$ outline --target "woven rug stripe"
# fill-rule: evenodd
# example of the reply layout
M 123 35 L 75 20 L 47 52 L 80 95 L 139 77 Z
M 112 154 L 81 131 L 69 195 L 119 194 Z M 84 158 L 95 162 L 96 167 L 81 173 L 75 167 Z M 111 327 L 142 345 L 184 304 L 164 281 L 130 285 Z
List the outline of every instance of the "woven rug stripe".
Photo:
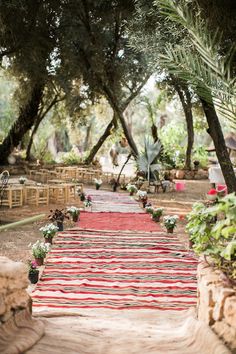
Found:
M 33 294 L 33 312 L 39 312 L 44 311 L 72 313 L 79 313 L 81 309 L 97 308 L 138 310 L 143 309 L 174 310 L 181 311 L 196 305 L 196 277 L 197 259 L 183 247 L 176 234 L 168 234 L 162 230 L 160 226 L 152 221 L 149 215 L 141 212 L 137 202 L 127 195 L 89 190 L 96 207 L 100 205 L 109 211 L 109 204 L 115 206 L 115 212 L 82 212 L 80 220 L 76 228 L 59 233 L 47 258 L 46 266 Z M 128 205 L 131 212 L 123 212 Z

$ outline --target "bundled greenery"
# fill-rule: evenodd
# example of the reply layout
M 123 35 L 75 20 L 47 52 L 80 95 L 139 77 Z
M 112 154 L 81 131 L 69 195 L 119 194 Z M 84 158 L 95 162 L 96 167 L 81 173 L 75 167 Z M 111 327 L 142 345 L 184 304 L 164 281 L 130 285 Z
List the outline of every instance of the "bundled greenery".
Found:
M 208 207 L 201 203 L 196 203 L 193 207 L 193 211 L 187 216 L 188 220 L 188 223 L 186 228 L 190 235 L 190 239 L 193 243 L 193 249 L 198 255 L 202 254 L 210 257 L 213 261 L 214 266 L 220 269 L 231 279 L 236 280 L 236 195 L 233 193 L 221 198 L 219 198 L 217 203 L 214 206 Z

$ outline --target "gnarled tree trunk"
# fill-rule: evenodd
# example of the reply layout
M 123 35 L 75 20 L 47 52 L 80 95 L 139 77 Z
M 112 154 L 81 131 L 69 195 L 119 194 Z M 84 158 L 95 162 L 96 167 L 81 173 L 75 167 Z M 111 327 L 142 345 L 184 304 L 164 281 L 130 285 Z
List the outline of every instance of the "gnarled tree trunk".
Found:
M 100 137 L 98 141 L 93 147 L 90 152 L 89 156 L 84 160 L 85 164 L 91 164 L 95 156 L 105 141 L 110 135 L 111 134 L 111 130 L 114 124 L 114 115 L 113 118 L 106 128 L 104 132 L 101 137 Z
M 43 92 L 43 84 L 35 84 L 31 92 L 31 95 L 29 100 L 24 107 L 21 107 L 19 116 L 10 129 L 9 133 L 0 146 L 0 165 L 6 164 L 9 156 L 15 147 L 17 147 L 25 133 L 32 127 L 36 120 L 39 108 L 40 102 L 42 98 Z
M 138 150 L 131 133 L 130 132 L 127 126 L 124 115 L 123 113 L 126 107 L 120 108 L 116 100 L 113 95 L 109 93 L 107 94 L 107 98 L 110 104 L 113 109 L 113 111 L 117 118 L 120 122 L 123 129 L 124 134 L 130 147 L 132 154 L 136 157 L 139 155 Z
M 30 161 L 31 157 L 31 151 L 33 143 L 34 137 L 38 129 L 40 124 L 45 117 L 55 104 L 65 99 L 65 96 L 61 97 L 63 98 L 58 98 L 58 94 L 57 93 L 51 102 L 46 108 L 43 112 L 41 112 L 38 114 L 34 124 L 34 126 L 32 130 L 29 143 L 27 147 L 26 154 L 26 160 L 29 161 Z
M 229 193 L 236 192 L 236 179 L 232 164 L 229 155 L 225 142 L 220 122 L 213 104 L 208 103 L 204 99 L 200 98 L 206 118 L 208 123 L 209 129 L 209 133 L 214 143 L 215 148 L 217 157 L 227 186 Z
M 194 141 L 194 133 L 193 120 L 192 107 L 191 96 L 188 87 L 186 86 L 183 87 L 177 84 L 175 84 L 175 88 L 178 94 L 184 111 L 187 128 L 187 132 L 188 138 L 187 147 L 186 151 L 185 164 L 184 168 L 190 170 L 191 170 L 191 157 Z

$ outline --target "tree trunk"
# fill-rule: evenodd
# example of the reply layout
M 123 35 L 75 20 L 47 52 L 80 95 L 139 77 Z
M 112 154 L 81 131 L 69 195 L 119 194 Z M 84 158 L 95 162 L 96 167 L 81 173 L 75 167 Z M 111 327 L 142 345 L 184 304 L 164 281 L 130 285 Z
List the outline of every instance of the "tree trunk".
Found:
M 120 178 L 121 175 L 123 170 L 130 159 L 132 155 L 130 153 L 127 157 L 127 158 L 120 171 L 118 177 L 116 181 L 116 185 L 119 186 L 119 182 Z
M 154 124 L 152 124 L 151 129 L 153 140 L 155 144 L 158 140 L 158 133 L 157 126 Z
M 191 158 L 194 142 L 194 131 L 193 120 L 192 107 L 191 96 L 189 91 L 187 87 L 185 90 L 186 102 L 186 108 L 185 115 L 187 128 L 188 138 L 187 148 L 186 152 L 185 167 L 186 169 L 191 170 Z
M 44 112 L 41 112 L 41 113 L 37 115 L 37 119 L 36 120 L 31 134 L 29 143 L 27 148 L 26 155 L 26 160 L 29 161 L 30 161 L 31 157 L 31 151 L 34 138 L 40 124 L 49 111 L 50 111 L 55 104 L 63 100 L 64 100 L 65 96 L 64 96 L 60 99 L 58 99 L 58 95 L 57 93 L 51 102 L 47 107 Z
M 4 140 L 0 147 L 0 165 L 6 164 L 8 157 L 14 149 L 14 148 L 18 146 L 24 135 L 33 125 L 37 116 L 40 103 L 43 93 L 43 85 L 37 84 L 32 89 L 31 97 L 25 106 L 20 108 L 20 113 L 18 118 L 12 126 L 7 136 Z
M 117 100 L 114 95 L 113 93 L 107 85 L 103 85 L 103 90 L 109 103 L 112 108 L 115 115 L 119 120 L 122 126 L 124 134 L 126 138 L 131 149 L 132 154 L 136 157 L 139 155 L 137 147 L 135 143 L 131 134 L 130 133 L 125 120 L 123 112 L 124 112 L 130 102 L 132 96 L 132 99 L 138 94 L 139 91 L 137 91 L 136 95 L 135 94 L 133 98 L 132 94 L 126 101 L 122 108 L 118 105 Z
M 38 116 L 36 122 L 34 126 L 31 134 L 29 143 L 27 147 L 26 154 L 26 161 L 30 161 L 31 159 L 31 151 L 33 143 L 34 137 L 37 131 L 40 124 L 44 117 Z
M 90 122 L 89 126 L 87 127 L 85 140 L 84 143 L 83 150 L 86 151 L 88 150 L 90 144 L 90 140 L 89 142 L 90 138 L 92 129 L 92 126 L 93 122 Z
M 179 96 L 184 112 L 186 121 L 188 138 L 186 153 L 185 160 L 185 164 L 184 168 L 190 170 L 191 170 L 191 157 L 194 141 L 194 131 L 193 122 L 192 107 L 191 96 L 188 87 L 181 87 L 180 85 L 176 84 L 175 83 L 175 88 Z
M 214 103 L 210 104 L 204 100 L 205 99 L 200 98 L 206 118 L 208 123 L 209 129 L 209 133 L 214 143 L 216 153 L 228 190 L 229 193 L 236 192 L 236 179 L 232 164 L 229 155 L 225 142 L 220 122 L 219 120 L 213 104 Z
M 124 112 L 124 108 L 122 111 L 119 107 L 114 97 L 109 96 L 107 97 L 113 109 L 114 114 L 116 115 L 119 120 L 121 124 L 126 138 L 131 149 L 132 154 L 136 157 L 139 155 L 137 147 L 131 134 L 132 133 L 130 133 L 125 120 L 123 112 Z
M 99 139 L 98 141 L 91 150 L 89 156 L 84 160 L 85 164 L 91 164 L 95 156 L 107 138 L 110 136 L 111 132 L 111 128 L 112 128 L 114 124 L 115 116 L 113 116 L 113 118 L 106 128 L 103 134 Z

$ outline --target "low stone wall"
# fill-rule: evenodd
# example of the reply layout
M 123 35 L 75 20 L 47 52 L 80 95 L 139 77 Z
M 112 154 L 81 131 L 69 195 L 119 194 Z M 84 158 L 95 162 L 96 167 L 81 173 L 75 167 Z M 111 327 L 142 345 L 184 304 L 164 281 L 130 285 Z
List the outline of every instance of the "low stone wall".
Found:
M 210 267 L 205 262 L 201 262 L 198 267 L 198 304 L 197 309 L 198 319 L 209 325 L 213 330 L 227 345 L 235 354 L 236 352 L 236 289 L 233 289 L 227 282 L 221 272 Z
M 26 290 L 29 284 L 27 267 L 22 262 L 14 262 L 5 257 L 0 257 L 0 354 L 8 353 L 15 354 L 24 352 L 31 347 L 41 338 L 44 333 L 44 324 L 39 320 L 32 319 L 31 314 L 31 299 Z

